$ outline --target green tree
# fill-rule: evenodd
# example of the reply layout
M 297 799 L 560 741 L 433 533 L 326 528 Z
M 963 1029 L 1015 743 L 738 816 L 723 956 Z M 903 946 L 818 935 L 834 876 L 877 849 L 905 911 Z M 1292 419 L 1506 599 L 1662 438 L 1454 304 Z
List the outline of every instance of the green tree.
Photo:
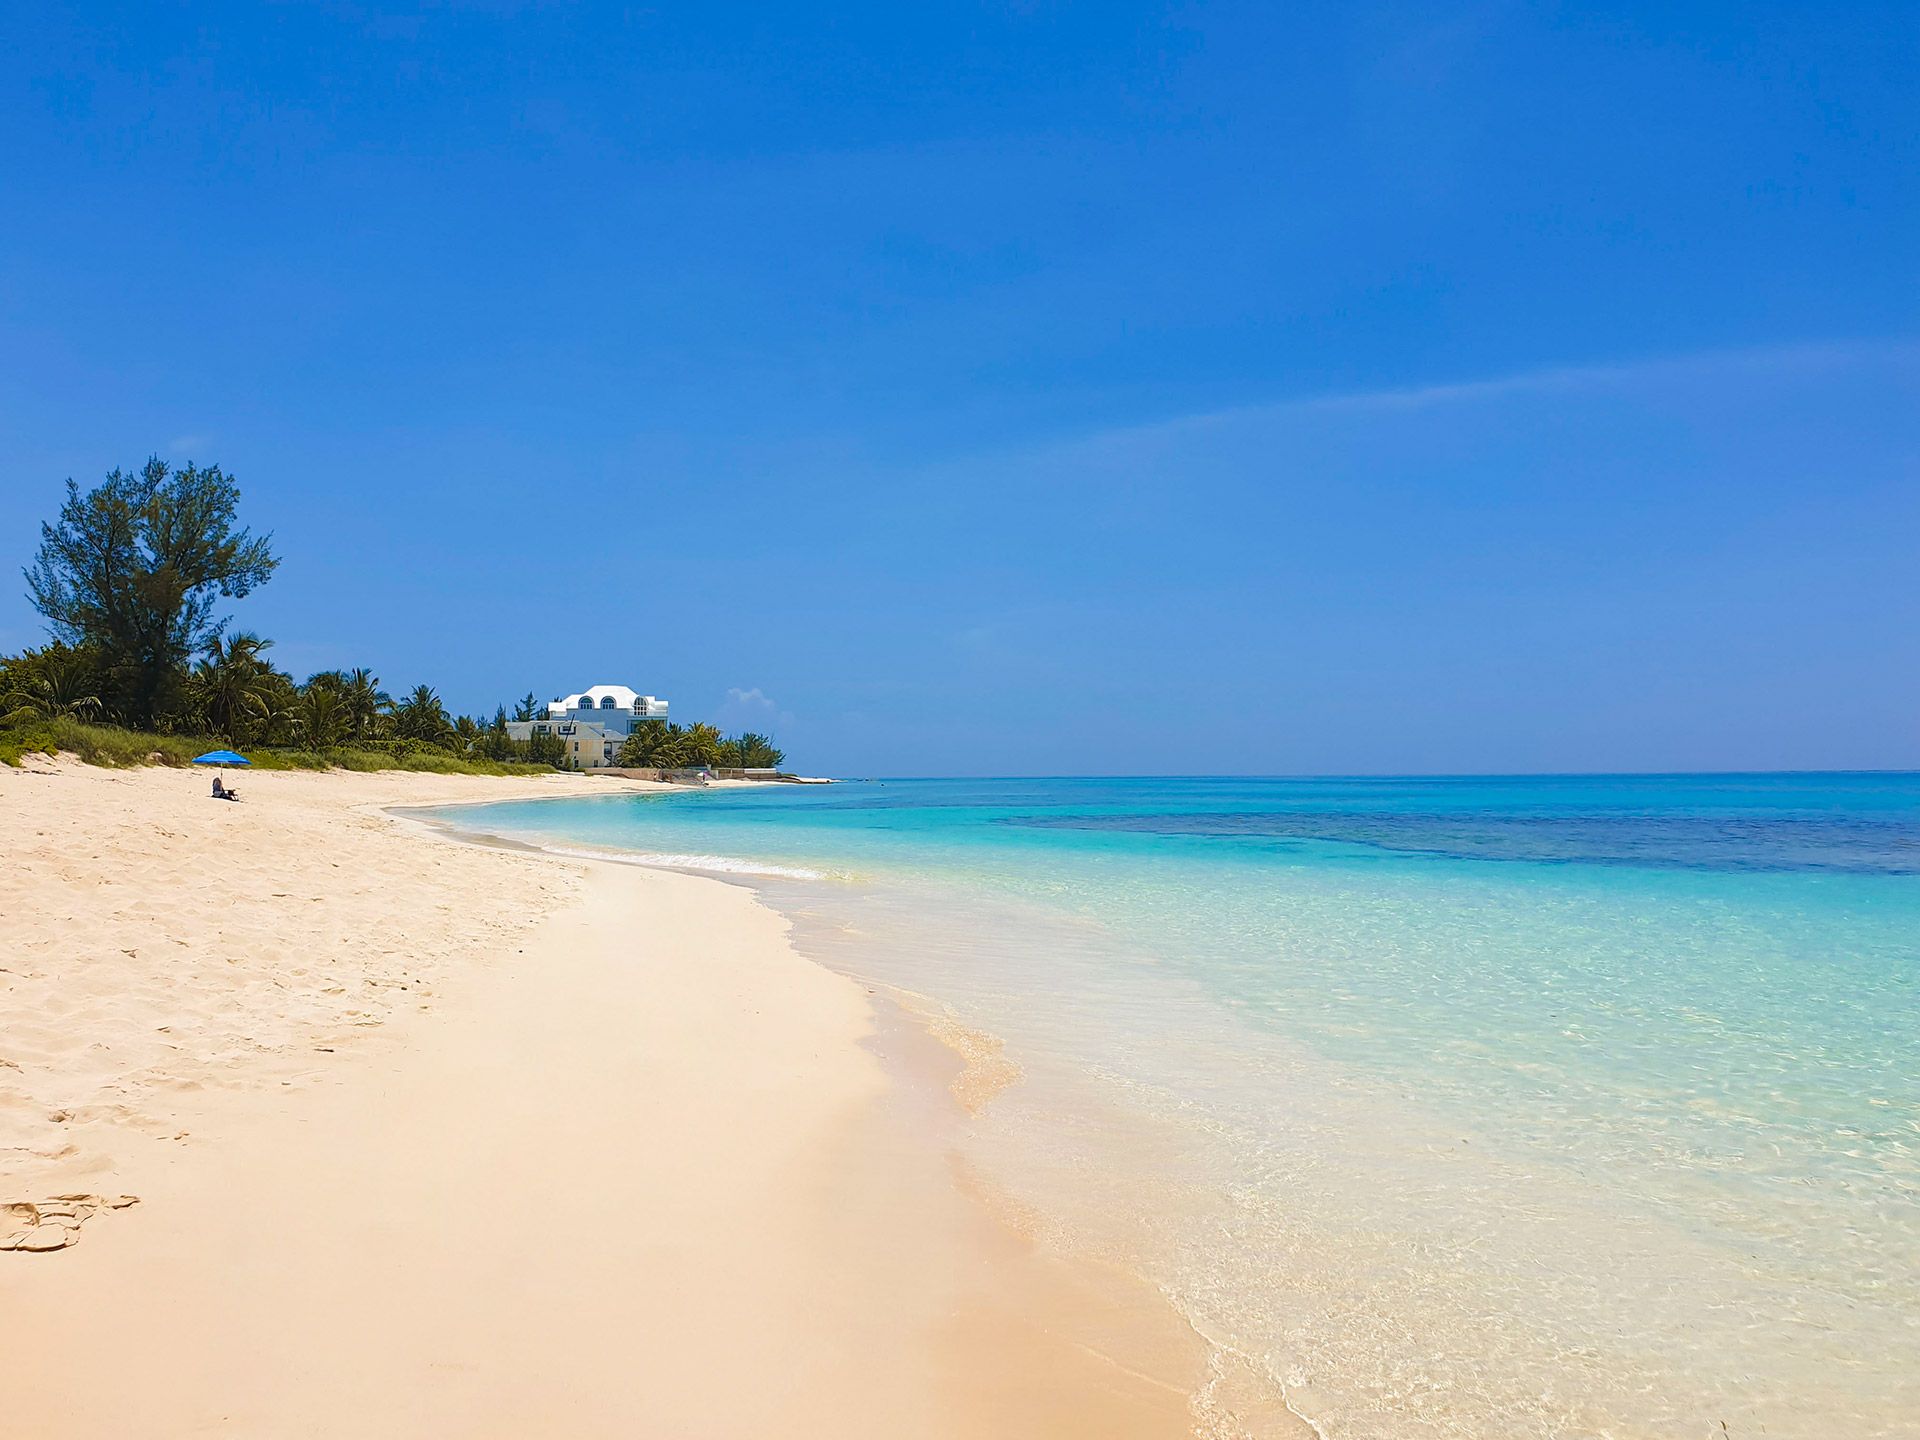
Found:
M 375 739 L 382 730 L 386 716 L 393 706 L 392 698 L 380 689 L 378 677 L 365 667 L 359 667 L 345 673 L 342 678 L 342 697 L 348 712 L 350 730 L 356 740 L 365 741 Z
M 630 767 L 670 769 L 715 766 L 722 763 L 723 743 L 718 728 L 700 722 L 688 727 L 661 720 L 646 720 L 639 723 L 623 743 L 616 757 L 617 764 Z
M 785 753 L 773 745 L 770 738 L 750 731 L 721 742 L 722 764 L 744 768 L 778 768 L 784 761 Z
M 310 683 L 300 691 L 292 713 L 293 728 L 301 743 L 309 750 L 322 751 L 339 746 L 350 735 L 350 717 L 343 699 L 335 687 L 326 683 Z
M 36 652 L 30 651 L 0 664 L 0 724 L 20 724 L 43 720 L 92 718 L 100 709 L 95 661 L 86 651 L 57 643 Z
M 680 762 L 682 766 L 718 766 L 721 762 L 722 735 L 717 727 L 703 722 L 697 722 L 687 728 L 683 736 L 684 752 L 688 757 Z
M 393 709 L 392 730 L 400 738 L 435 744 L 445 744 L 453 733 L 453 727 L 439 696 L 429 685 L 421 684 Z
M 223 639 L 216 637 L 190 676 L 187 687 L 189 703 L 203 722 L 215 733 L 235 744 L 248 744 L 266 732 L 272 722 L 278 690 L 276 673 L 261 657 L 272 643 L 248 631 Z
M 516 705 L 512 717 L 515 722 L 527 722 L 539 718 L 540 707 L 533 692 L 529 691 Z
M 528 762 L 547 765 L 556 769 L 566 768 L 568 761 L 567 743 L 559 736 L 534 734 L 525 742 L 507 742 L 515 748 L 506 758 L 522 759 Z
M 340 702 L 346 714 L 346 736 L 353 741 L 363 743 L 380 738 L 386 726 L 387 716 L 393 705 L 391 698 L 379 686 L 379 678 L 363 666 L 350 670 L 331 670 L 318 672 L 308 678 L 305 688 L 323 687 L 330 690 Z
M 527 758 L 525 747 L 511 738 L 508 732 L 507 714 L 504 706 L 500 706 L 492 719 L 480 728 L 470 746 L 471 752 L 485 759 L 497 761 L 520 760 Z
M 301 699 L 301 690 L 289 675 L 275 668 L 270 668 L 261 678 L 261 691 L 267 714 L 264 727 L 256 744 L 297 744 L 300 738 L 294 713 Z
M 683 734 L 680 726 L 661 720 L 642 720 L 623 742 L 616 756 L 617 763 L 622 767 L 643 768 L 672 768 L 681 764 L 679 743 Z
M 135 728 L 150 728 L 167 710 L 191 656 L 207 648 L 224 626 L 216 611 L 220 598 L 242 597 L 270 578 L 278 562 L 268 541 L 236 526 L 239 487 L 217 467 L 171 469 L 155 456 L 137 474 L 114 469 L 100 486 L 83 495 L 70 478 L 58 520 L 41 526 L 41 543 L 33 565 L 25 571 L 30 602 L 46 618 L 57 639 L 99 651 L 115 708 Z

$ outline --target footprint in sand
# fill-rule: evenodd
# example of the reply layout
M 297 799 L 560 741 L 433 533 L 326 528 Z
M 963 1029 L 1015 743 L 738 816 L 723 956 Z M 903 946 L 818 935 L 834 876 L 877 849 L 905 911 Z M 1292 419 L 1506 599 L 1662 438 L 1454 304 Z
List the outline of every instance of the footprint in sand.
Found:
M 0 1205 L 0 1251 L 46 1252 L 67 1248 L 79 1240 L 81 1226 L 101 1209 L 124 1209 L 138 1202 L 138 1197 L 129 1195 L 110 1197 L 93 1194 L 68 1194 L 36 1202 L 19 1201 Z

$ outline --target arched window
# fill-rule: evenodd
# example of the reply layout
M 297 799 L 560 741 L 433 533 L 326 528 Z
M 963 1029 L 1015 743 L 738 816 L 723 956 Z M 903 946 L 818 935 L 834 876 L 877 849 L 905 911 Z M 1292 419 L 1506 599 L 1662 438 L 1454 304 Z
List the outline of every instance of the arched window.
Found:
M 614 697 L 609 695 L 601 697 L 599 704 L 599 708 L 607 710 L 611 710 L 616 708 L 616 703 Z

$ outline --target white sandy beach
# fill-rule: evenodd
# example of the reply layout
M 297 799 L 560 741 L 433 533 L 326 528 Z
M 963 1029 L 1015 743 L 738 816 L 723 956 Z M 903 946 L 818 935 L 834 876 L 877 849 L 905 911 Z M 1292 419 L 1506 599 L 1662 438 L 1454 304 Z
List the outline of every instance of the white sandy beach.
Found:
M 0 773 L 0 1204 L 0 1326 L 9 1374 L 0 1433 L 12 1436 L 1138 1436 L 1186 1434 L 1205 1359 L 1196 1338 L 1144 1286 L 1054 1259 L 971 1200 L 944 1139 L 961 1113 L 948 1091 L 959 1063 L 914 1024 L 789 948 L 784 922 L 741 889 L 708 879 L 459 844 L 383 814 L 382 807 L 606 789 L 607 780 L 263 773 L 242 776 L 243 804 L 215 804 L 200 773 L 61 765 Z

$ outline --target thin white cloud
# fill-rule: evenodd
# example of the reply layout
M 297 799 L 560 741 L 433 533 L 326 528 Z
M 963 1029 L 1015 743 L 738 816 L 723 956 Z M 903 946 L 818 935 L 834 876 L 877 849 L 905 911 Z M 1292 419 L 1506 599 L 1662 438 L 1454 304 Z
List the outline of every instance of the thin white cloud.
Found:
M 719 713 L 720 723 L 729 728 L 750 729 L 768 732 L 792 722 L 793 716 L 782 708 L 758 686 L 749 688 L 730 687 Z
M 1895 339 L 1823 341 L 1711 351 L 1610 363 L 1551 366 L 1480 379 L 1292 397 L 1197 413 L 1103 432 L 1080 443 L 1099 447 L 1157 438 L 1234 423 L 1316 413 L 1412 411 L 1488 401 L 1525 393 L 1586 393 L 1658 382 L 1748 373 L 1829 370 L 1856 364 L 1920 359 L 1920 341 Z

